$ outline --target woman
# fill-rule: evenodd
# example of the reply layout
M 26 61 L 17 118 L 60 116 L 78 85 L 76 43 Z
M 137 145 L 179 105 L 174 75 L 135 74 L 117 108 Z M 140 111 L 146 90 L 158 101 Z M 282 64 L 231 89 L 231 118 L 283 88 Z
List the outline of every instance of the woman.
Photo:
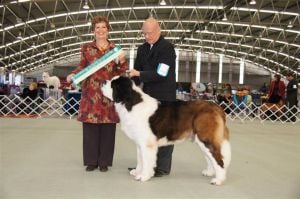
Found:
M 285 91 L 286 87 L 284 83 L 281 79 L 281 76 L 279 74 L 275 74 L 274 77 L 273 81 L 271 83 L 269 91 L 267 98 L 269 103 L 273 103 L 275 104 L 282 100 L 283 100 L 284 94 L 285 96 Z
M 97 71 L 82 82 L 81 86 L 82 92 L 78 117 L 79 121 L 83 122 L 83 156 L 84 164 L 86 166 L 86 171 L 92 171 L 99 167 L 100 171 L 105 172 L 108 170 L 108 166 L 112 166 L 115 139 L 116 123 L 120 121 L 114 108 L 114 104 L 108 98 L 104 97 L 100 88 L 103 82 L 117 75 L 124 73 L 128 68 L 128 63 L 126 60 L 124 55 L 121 55 L 117 61 L 112 61 L 104 67 Z M 67 77 L 67 81 L 71 83 L 71 77 L 96 60 L 104 55 L 116 46 L 108 40 L 109 28 L 109 22 L 106 17 L 97 16 L 92 19 L 92 30 L 94 34 L 95 40 L 82 46 L 81 51 L 81 59 L 78 67 Z
M 29 102 L 33 102 L 31 101 L 34 100 L 36 97 L 37 99 L 38 93 L 38 87 L 36 82 L 32 82 L 29 86 L 29 87 L 24 88 L 21 96 L 23 99 L 30 98 Z

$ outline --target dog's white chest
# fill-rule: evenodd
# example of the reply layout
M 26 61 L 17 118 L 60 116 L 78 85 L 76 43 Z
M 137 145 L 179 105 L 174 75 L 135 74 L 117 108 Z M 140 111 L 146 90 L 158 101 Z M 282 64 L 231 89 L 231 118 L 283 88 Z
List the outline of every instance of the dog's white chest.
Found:
M 126 109 L 124 105 L 117 103 L 115 104 L 116 110 L 117 111 L 120 118 L 121 127 L 122 129 L 129 138 L 135 140 L 142 140 L 147 137 L 152 133 L 150 126 L 149 121 L 150 116 L 154 113 L 158 105 L 154 104 L 149 106 L 145 106 L 145 102 L 143 102 L 136 105 L 129 111 Z

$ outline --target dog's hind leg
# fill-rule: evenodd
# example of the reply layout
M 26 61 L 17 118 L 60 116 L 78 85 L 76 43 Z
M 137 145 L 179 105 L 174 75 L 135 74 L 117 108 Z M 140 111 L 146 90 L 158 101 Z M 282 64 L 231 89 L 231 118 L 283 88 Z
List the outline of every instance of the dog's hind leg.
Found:
M 215 175 L 215 171 L 213 165 L 213 163 L 211 161 L 209 155 L 208 157 L 206 152 L 203 153 L 205 153 L 205 157 L 207 164 L 207 168 L 203 170 L 202 171 L 202 175 L 207 176 L 209 176 L 210 177 Z
M 230 143 L 228 139 L 224 139 L 221 145 L 221 154 L 223 158 L 224 168 L 226 171 L 227 169 L 228 168 L 231 161 L 231 147 Z M 226 128 L 225 130 L 228 135 L 229 133 L 227 127 Z
M 220 185 L 225 181 L 226 177 L 226 169 L 225 169 L 223 164 L 221 164 L 221 162 L 223 163 L 223 160 L 218 160 L 215 158 L 209 148 L 213 146 L 207 146 L 202 142 L 200 141 L 198 137 L 195 138 L 196 142 L 200 147 L 203 152 L 204 152 L 206 157 L 208 161 L 207 160 L 208 165 L 207 169 L 202 172 L 203 173 L 208 172 L 208 174 L 210 174 L 214 173 L 215 175 L 215 177 L 211 180 L 211 184 L 218 185 Z M 212 173 L 211 169 L 212 167 L 214 171 Z M 218 152 L 221 154 L 221 151 Z

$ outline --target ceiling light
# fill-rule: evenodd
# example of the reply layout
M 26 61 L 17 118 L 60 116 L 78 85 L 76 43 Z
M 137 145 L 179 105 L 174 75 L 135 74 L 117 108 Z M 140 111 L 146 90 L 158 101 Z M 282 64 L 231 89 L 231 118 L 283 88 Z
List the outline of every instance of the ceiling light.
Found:
M 50 23 L 50 27 L 54 29 L 55 28 L 55 24 L 51 22 Z
M 21 31 L 20 31 L 17 37 L 17 39 L 21 40 L 23 38 L 22 35 Z
M 88 19 L 87 24 L 89 26 L 91 26 L 92 22 L 92 20 L 90 19 Z
M 225 12 L 224 15 L 224 16 L 222 20 L 223 21 L 227 21 L 227 17 Z
M 161 0 L 160 3 L 160 5 L 164 6 L 165 4 L 166 6 L 166 1 L 165 0 Z
M 251 5 L 255 5 L 256 3 L 256 1 L 254 0 L 252 0 L 248 3 Z
M 83 9 L 87 9 L 85 10 L 90 9 L 89 4 L 88 6 L 88 1 L 86 0 L 84 5 L 83 8 Z
M 22 19 L 18 17 L 16 17 L 16 22 L 18 23 L 22 23 Z
M 290 19 L 288 26 L 286 27 L 290 28 L 293 28 L 293 25 L 291 20 Z

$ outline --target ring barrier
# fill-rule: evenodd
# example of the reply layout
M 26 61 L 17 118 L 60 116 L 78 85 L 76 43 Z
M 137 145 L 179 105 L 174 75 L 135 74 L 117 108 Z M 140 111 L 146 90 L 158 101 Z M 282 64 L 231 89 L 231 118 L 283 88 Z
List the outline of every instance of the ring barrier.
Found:
M 28 97 L 24 99 L 17 95 L 8 96 L 4 95 L 0 95 L 0 117 L 22 117 L 20 116 L 29 117 L 52 117 L 73 118 L 77 116 L 80 100 L 76 99 L 72 97 L 67 100 L 63 97 L 54 97 L 50 96 L 46 99 L 39 97 L 32 99 Z M 289 108 L 285 105 L 278 107 L 271 106 L 262 108 L 263 105 L 256 105 L 254 102 L 244 106 L 236 106 L 234 102 L 227 104 L 223 102 L 219 104 L 226 112 L 227 119 L 234 121 L 239 120 L 243 122 L 246 121 L 251 121 L 258 120 L 262 122 L 268 121 L 285 123 L 287 122 L 292 123 L 296 123 L 300 121 L 300 109 L 296 106 Z

